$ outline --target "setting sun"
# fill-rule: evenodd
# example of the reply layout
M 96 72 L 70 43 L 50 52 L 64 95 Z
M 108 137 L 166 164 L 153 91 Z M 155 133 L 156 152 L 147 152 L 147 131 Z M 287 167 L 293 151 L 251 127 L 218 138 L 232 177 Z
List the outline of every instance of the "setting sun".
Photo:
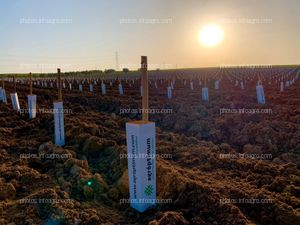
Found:
M 224 34 L 223 31 L 218 25 L 214 24 L 209 24 L 205 26 L 204 26 L 199 33 L 199 40 L 202 45 L 206 47 L 212 47 L 217 45 L 221 43 L 223 39 Z

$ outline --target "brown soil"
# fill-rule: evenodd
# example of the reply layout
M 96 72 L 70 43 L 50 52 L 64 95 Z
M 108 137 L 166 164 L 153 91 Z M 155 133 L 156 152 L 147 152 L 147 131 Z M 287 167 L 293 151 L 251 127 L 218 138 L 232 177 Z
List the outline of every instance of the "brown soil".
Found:
M 120 204 L 120 199 L 128 199 L 127 159 L 120 158 L 120 154 L 126 154 L 125 122 L 141 118 L 139 113 L 120 114 L 120 110 L 126 108 L 139 108 L 141 101 L 138 83 L 130 89 L 124 81 L 125 96 L 118 96 L 116 82 L 112 88 L 107 83 L 107 96 L 101 96 L 99 85 L 93 88 L 98 92 L 88 93 L 86 84 L 84 94 L 77 91 L 64 91 L 64 107 L 72 112 L 65 114 L 66 146 L 62 148 L 53 145 L 53 115 L 49 113 L 38 113 L 37 118 L 30 121 L 27 114 L 13 112 L 10 102 L 6 105 L 0 103 L 0 163 L 0 224 L 32 225 L 37 224 L 160 224 L 202 224 L 212 225 L 263 224 L 296 225 L 300 223 L 300 80 L 287 91 L 280 93 L 278 88 L 266 85 L 265 89 L 267 104 L 263 106 L 257 106 L 254 83 L 247 83 L 245 91 L 236 88 L 227 80 L 221 81 L 221 90 L 215 91 L 210 81 L 210 103 L 202 103 L 198 82 L 194 80 L 194 91 L 189 91 L 189 81 L 185 87 L 182 81 L 177 80 L 171 101 L 166 98 L 166 82 L 156 90 L 152 81 L 150 89 L 150 108 L 170 108 L 174 113 L 150 115 L 150 119 L 157 124 L 157 154 L 172 154 L 172 159 L 157 159 L 157 194 L 159 199 L 172 199 L 171 203 L 158 205 L 144 213 L 139 213 L 130 208 L 129 204 Z M 34 88 L 34 93 L 38 95 L 38 108 L 51 109 L 56 94 L 55 90 Z M 273 109 L 271 114 L 220 114 L 220 108 L 264 108 Z M 272 158 L 262 160 L 239 157 L 235 159 L 223 158 L 219 154 L 234 154 L 243 153 L 272 154 Z M 29 154 L 68 154 L 67 158 L 52 159 L 20 157 Z M 21 108 L 26 108 L 28 88 L 23 85 L 17 85 Z M 271 199 L 266 203 L 252 203 L 224 202 L 223 199 Z M 51 199 L 53 202 L 26 202 L 25 199 Z M 12 85 L 6 83 L 7 96 L 12 90 Z

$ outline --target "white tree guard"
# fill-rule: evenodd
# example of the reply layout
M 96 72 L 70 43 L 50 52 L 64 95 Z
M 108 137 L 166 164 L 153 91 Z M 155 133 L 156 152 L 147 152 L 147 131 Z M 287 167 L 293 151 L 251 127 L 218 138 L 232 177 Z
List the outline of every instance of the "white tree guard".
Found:
M 0 89 L 0 101 L 3 102 L 3 90 L 1 86 Z
M 36 100 L 37 96 L 35 95 L 28 95 L 28 108 L 29 118 L 32 119 L 36 117 Z
M 217 80 L 216 79 L 214 86 L 215 84 L 215 90 L 219 90 L 219 82 L 221 81 Z
M 54 126 L 55 124 L 54 131 L 55 131 L 54 136 L 55 140 L 55 144 L 59 146 L 63 146 L 65 145 L 65 141 L 64 124 L 64 117 L 63 102 L 54 102 Z
M 122 84 L 121 83 L 118 85 L 119 95 L 123 95 L 124 94 Z
M 167 93 L 168 99 L 171 99 L 172 97 L 172 89 L 169 85 L 167 88 Z
M 208 88 L 207 87 L 203 87 L 202 90 L 202 100 L 205 101 L 209 101 L 209 97 Z
M 244 84 L 242 80 L 240 84 L 241 85 L 241 89 L 244 90 Z
M 102 95 L 106 95 L 106 86 L 102 81 L 101 86 Z
M 155 145 L 156 147 L 155 132 L 155 123 L 151 122 L 144 123 L 139 121 L 135 122 L 126 123 L 126 138 L 127 142 L 128 164 L 129 187 L 130 199 L 130 206 L 140 212 L 143 212 L 154 205 L 156 201 L 156 159 L 155 157 L 156 153 Z
M 2 89 L 2 101 L 3 103 L 7 103 L 7 98 L 5 89 Z
M 257 100 L 259 104 L 265 104 L 265 99 L 264 90 L 262 85 L 258 85 L 256 86 Z
M 17 93 L 12 93 L 10 94 L 11 98 L 12 104 L 14 110 L 19 112 L 20 110 L 19 100 L 18 97 Z

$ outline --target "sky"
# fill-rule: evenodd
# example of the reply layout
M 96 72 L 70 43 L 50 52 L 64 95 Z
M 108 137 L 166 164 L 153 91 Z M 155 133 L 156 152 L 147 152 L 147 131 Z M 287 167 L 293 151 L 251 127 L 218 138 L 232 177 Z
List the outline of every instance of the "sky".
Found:
M 140 56 L 144 55 L 148 56 L 149 69 L 159 68 L 164 69 L 202 67 L 217 67 L 255 65 L 288 64 L 299 64 L 300 41 L 300 0 L 150 0 L 1 0 L 0 7 L 0 73 L 56 72 L 56 68 L 60 67 L 63 71 L 76 71 L 100 69 L 117 69 L 124 68 L 137 69 L 140 65 Z M 211 23 L 217 24 L 223 29 L 224 37 L 223 42 L 212 48 L 205 47 L 199 43 L 198 34 L 202 27 Z

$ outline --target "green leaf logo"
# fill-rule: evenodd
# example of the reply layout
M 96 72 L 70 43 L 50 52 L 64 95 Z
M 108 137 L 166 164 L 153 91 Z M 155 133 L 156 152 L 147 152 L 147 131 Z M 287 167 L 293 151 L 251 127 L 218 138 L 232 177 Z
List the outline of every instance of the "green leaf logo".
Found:
M 145 196 L 149 196 L 153 193 L 153 189 L 152 185 L 148 185 L 148 187 L 147 185 L 144 191 L 144 193 L 147 195 Z

